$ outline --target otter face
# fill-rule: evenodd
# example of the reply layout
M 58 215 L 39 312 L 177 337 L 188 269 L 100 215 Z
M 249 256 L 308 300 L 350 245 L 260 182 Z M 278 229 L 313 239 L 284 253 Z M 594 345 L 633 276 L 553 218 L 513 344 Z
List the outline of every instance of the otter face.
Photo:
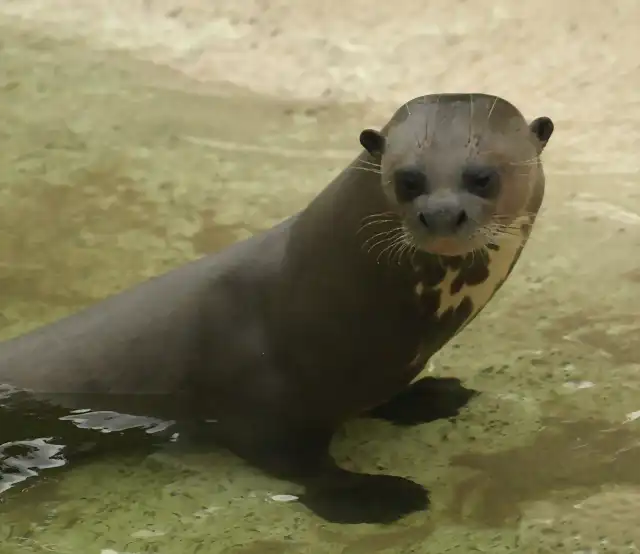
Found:
M 423 251 L 443 256 L 458 256 L 499 246 L 499 241 L 521 239 L 520 228 L 523 223 L 531 223 L 533 215 L 528 207 L 531 201 L 542 194 L 544 179 L 539 157 L 553 131 L 553 124 L 549 118 L 538 118 L 528 125 L 520 113 L 506 101 L 487 95 L 438 95 L 413 100 L 395 114 L 387 128 L 386 135 L 372 130 L 363 131 L 360 137 L 361 145 L 380 162 L 383 189 L 393 211 L 398 214 L 414 246 Z
M 483 246 L 481 228 L 489 223 L 495 210 L 495 203 L 502 185 L 500 172 L 490 165 L 481 164 L 470 165 L 460 168 L 459 174 L 455 180 L 434 183 L 425 170 L 415 166 L 401 166 L 392 171 L 390 183 L 396 210 L 400 212 L 405 226 L 413 238 L 416 245 L 429 252 L 445 255 L 462 255 Z

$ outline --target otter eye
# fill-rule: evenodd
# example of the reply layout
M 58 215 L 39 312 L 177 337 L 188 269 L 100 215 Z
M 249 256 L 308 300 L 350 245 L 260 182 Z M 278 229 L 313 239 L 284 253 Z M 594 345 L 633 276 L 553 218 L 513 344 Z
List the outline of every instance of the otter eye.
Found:
M 464 170 L 463 175 L 463 183 L 465 188 L 471 193 L 485 198 L 494 196 L 498 193 L 500 177 L 497 169 L 490 167 L 478 166 L 476 167 L 469 167 Z
M 394 176 L 395 190 L 399 201 L 410 201 L 426 192 L 427 181 L 426 176 L 421 170 L 414 168 L 404 168 L 396 171 Z

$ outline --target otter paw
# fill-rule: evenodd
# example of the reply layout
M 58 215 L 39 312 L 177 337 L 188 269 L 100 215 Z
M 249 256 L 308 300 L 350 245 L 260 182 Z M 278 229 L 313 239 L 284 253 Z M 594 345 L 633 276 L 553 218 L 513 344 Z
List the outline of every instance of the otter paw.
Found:
M 330 522 L 347 524 L 370 523 L 379 523 L 386 524 L 394 522 L 411 513 L 428 509 L 429 503 L 428 491 L 422 486 L 407 479 L 395 476 L 354 474 L 352 478 L 335 486 L 331 485 L 309 489 L 299 498 L 300 502 L 320 517 Z
M 442 378 L 426 377 L 416 382 L 386 403 L 371 410 L 369 416 L 378 419 L 386 420 L 401 426 L 409 426 L 457 416 L 460 411 L 479 392 L 464 387 L 459 379 L 453 378 Z

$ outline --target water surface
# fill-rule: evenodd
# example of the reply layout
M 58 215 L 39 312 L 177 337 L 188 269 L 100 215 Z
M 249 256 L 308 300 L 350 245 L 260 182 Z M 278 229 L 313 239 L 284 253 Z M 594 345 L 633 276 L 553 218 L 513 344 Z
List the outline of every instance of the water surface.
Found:
M 455 422 L 445 421 L 401 431 L 381 422 L 352 422 L 335 446 L 336 455 L 347 467 L 406 475 L 430 487 L 433 505 L 430 513 L 413 515 L 392 526 L 337 526 L 320 521 L 298 505 L 276 495 L 296 494 L 292 485 L 269 479 L 226 454 L 133 428 L 121 435 L 82 428 L 83 414 L 76 414 L 76 422 L 0 408 L 0 490 L 0 542 L 3 554 L 58 552 L 62 554 L 189 553 L 270 554 L 309 552 L 320 554 L 486 552 L 637 552 L 640 548 L 640 362 L 640 264 L 640 177 L 636 174 L 592 173 L 556 152 L 549 155 L 547 197 L 538 226 L 516 272 L 485 313 L 435 359 L 432 368 L 437 375 L 455 375 L 483 393 Z M 169 71 L 107 52 L 93 53 L 80 44 L 46 40 L 3 27 L 0 83 L 0 331 L 4 339 L 74 311 L 123 288 L 271 226 L 304 205 L 357 152 L 359 127 L 380 124 L 365 106 L 293 102 L 263 97 L 224 85 L 198 86 Z M 103 451 L 68 467 L 62 447 Z M 116 429 L 124 422 L 100 413 L 89 427 Z

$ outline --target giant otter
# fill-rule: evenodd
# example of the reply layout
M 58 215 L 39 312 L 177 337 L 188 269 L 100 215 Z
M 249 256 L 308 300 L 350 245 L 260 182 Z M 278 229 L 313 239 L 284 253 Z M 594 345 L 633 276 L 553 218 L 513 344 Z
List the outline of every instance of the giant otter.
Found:
M 36 397 L 63 404 L 79 394 L 115 408 L 127 397 L 149 416 L 155 408 L 160 416 L 213 420 L 214 439 L 242 458 L 276 476 L 302 484 L 306 488 L 299 501 L 319 515 L 336 522 L 389 522 L 428 506 L 428 493 L 422 486 L 399 476 L 354 473 L 338 466 L 328 451 L 333 435 L 347 419 L 367 415 L 409 425 L 454 415 L 473 395 L 455 379 L 417 378 L 429 358 L 471 321 L 505 281 L 521 253 L 542 202 L 545 178 L 539 157 L 554 129 L 550 119 L 542 116 L 528 123 L 513 105 L 501 98 L 484 94 L 434 94 L 413 99 L 399 109 L 381 131 L 365 129 L 359 137 L 364 150 L 304 209 L 267 231 L 122 292 L 83 311 L 0 345 L 0 381 L 32 391 Z

